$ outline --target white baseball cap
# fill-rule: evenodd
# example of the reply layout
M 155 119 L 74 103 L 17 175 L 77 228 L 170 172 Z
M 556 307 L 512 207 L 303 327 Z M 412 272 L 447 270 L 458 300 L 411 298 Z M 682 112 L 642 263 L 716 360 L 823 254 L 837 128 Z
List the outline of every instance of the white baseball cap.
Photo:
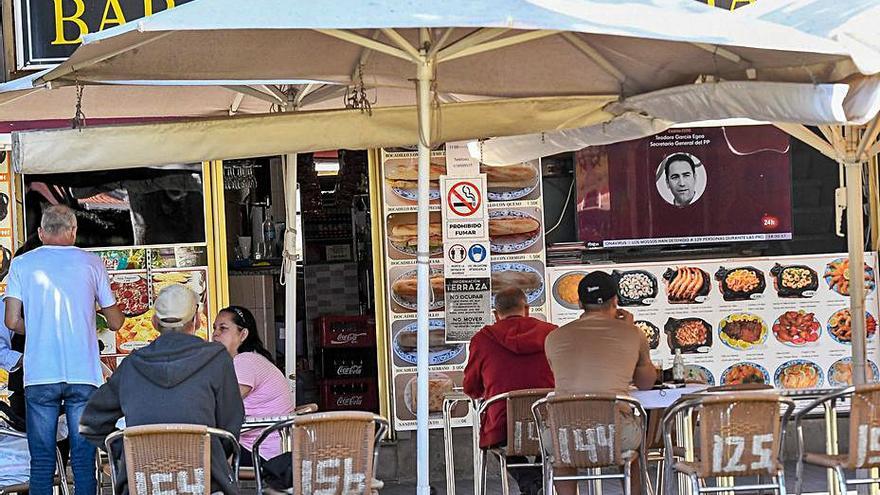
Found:
M 195 293 L 190 289 L 180 284 L 171 284 L 161 290 L 155 301 L 154 306 L 155 314 L 162 327 L 167 328 L 179 328 L 184 326 L 193 320 L 197 311 L 198 299 Z

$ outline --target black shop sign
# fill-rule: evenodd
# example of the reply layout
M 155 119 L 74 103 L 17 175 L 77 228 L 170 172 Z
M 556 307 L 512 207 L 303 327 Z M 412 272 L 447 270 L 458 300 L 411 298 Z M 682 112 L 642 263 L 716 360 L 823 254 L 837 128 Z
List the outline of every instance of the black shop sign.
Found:
M 19 70 L 38 69 L 56 65 L 67 59 L 80 44 L 84 35 L 100 31 L 186 3 L 193 0 L 14 0 L 15 18 L 16 65 Z

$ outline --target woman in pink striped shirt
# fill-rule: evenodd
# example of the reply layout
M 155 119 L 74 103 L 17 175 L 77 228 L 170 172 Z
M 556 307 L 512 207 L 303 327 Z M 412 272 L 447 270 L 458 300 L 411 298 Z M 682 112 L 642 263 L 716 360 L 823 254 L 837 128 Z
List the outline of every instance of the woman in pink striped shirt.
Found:
M 248 309 L 237 306 L 230 306 L 220 311 L 215 320 L 213 327 L 213 340 L 222 343 L 232 356 L 246 415 L 252 417 L 278 416 L 291 414 L 295 408 L 288 382 L 283 373 L 274 365 L 271 355 L 265 348 L 256 330 L 257 325 L 254 316 Z M 252 430 L 241 434 L 240 441 L 242 448 L 241 465 L 246 466 L 253 465 L 252 451 L 254 443 L 262 430 Z M 266 439 L 261 445 L 260 457 L 267 460 L 282 453 L 280 438 L 276 433 Z

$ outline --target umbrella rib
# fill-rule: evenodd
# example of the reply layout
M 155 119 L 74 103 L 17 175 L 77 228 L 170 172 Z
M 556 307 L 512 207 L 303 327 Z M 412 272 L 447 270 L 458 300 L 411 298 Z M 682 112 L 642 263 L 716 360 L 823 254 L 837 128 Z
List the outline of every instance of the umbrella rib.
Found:
M 96 57 L 65 67 L 60 67 L 45 75 L 53 75 L 51 80 L 55 80 L 75 72 L 82 67 L 86 67 L 97 64 L 127 52 L 131 51 L 175 33 L 175 31 L 168 31 L 166 32 L 158 33 L 147 39 L 104 55 Z M 49 82 L 43 76 L 34 82 Z
M 235 96 L 234 94 L 233 100 L 229 108 L 229 115 L 233 115 L 237 113 L 244 97 L 244 94 L 236 91 Z
M 284 106 L 288 103 L 284 100 L 280 100 L 274 95 L 265 93 L 250 86 L 241 85 L 241 86 L 229 85 L 223 87 L 241 93 L 245 95 L 254 97 L 267 102 Z
M 832 144 L 824 140 L 811 131 L 805 126 L 801 124 L 783 123 L 773 123 L 773 125 L 817 150 L 826 156 L 837 162 L 839 161 L 839 156 Z
M 278 88 L 278 86 L 270 84 L 262 85 L 261 84 L 261 88 L 263 88 L 270 93 L 274 95 L 280 100 L 278 101 L 285 102 L 282 105 L 286 104 L 287 100 L 287 95 Z
M 447 42 L 454 31 L 454 28 L 447 28 L 436 43 L 434 43 L 430 50 L 428 54 L 428 58 L 433 58 Z
M 571 32 L 566 32 L 561 35 L 565 39 L 579 51 L 597 64 L 605 71 L 613 77 L 617 79 L 619 83 L 624 83 L 627 79 L 626 75 L 621 71 L 611 62 L 597 51 L 594 47 Z
M 395 57 L 408 61 L 415 62 L 408 53 L 400 49 L 357 34 L 352 32 L 336 29 L 318 29 L 317 32 L 351 43 L 358 45 Z
M 456 53 L 445 56 L 442 50 L 437 59 L 438 62 L 445 62 L 490 51 L 496 50 L 514 45 L 521 44 L 558 34 L 561 31 L 553 30 L 534 30 L 484 43 L 460 50 Z
M 420 56 L 418 50 L 413 46 L 397 31 L 391 28 L 382 28 L 381 31 L 399 47 L 407 53 L 414 60 L 418 60 Z
M 880 114 L 873 119 L 867 127 L 865 133 L 863 134 L 857 150 L 857 156 L 861 157 L 870 144 L 875 142 L 880 134 Z
M 439 50 L 437 54 L 439 60 L 457 53 L 463 50 L 484 42 L 490 41 L 506 33 L 510 29 L 502 28 L 481 28 L 466 35 L 449 46 L 445 48 L 440 47 L 439 44 L 435 47 Z

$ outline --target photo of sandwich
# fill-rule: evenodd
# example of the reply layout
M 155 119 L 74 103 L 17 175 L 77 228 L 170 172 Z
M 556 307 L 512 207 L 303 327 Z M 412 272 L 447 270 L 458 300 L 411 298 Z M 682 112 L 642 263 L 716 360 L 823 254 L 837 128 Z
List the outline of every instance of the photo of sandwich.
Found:
M 445 395 L 452 392 L 454 387 L 454 383 L 451 377 L 445 373 L 437 372 L 430 372 L 429 377 L 428 408 L 430 415 L 442 413 L 443 400 Z M 417 399 L 417 377 L 413 377 L 407 384 L 405 392 L 405 401 L 410 413 L 415 414 L 418 406 Z
M 447 343 L 445 333 L 445 319 L 429 319 L 429 365 L 455 364 L 454 359 L 458 357 L 463 362 L 464 357 L 463 353 L 465 346 L 461 343 Z M 398 366 L 408 366 L 417 364 L 417 321 L 406 320 L 394 325 L 400 329 L 395 335 L 393 343 L 394 354 L 401 361 Z
M 417 252 L 418 232 L 417 217 L 415 213 L 396 213 L 388 216 L 387 229 L 387 235 L 390 246 L 389 254 L 395 259 L 415 258 Z M 443 251 L 442 225 L 439 213 L 432 213 L 430 217 L 429 230 L 429 251 L 431 256 L 441 256 Z
M 405 156 L 401 157 L 386 158 L 383 165 L 385 182 L 396 196 L 408 201 L 417 201 L 418 161 L 417 156 Z M 440 196 L 439 185 L 439 178 L 446 173 L 446 162 L 444 156 L 432 156 L 430 166 L 430 200 L 438 200 Z
M 526 295 L 527 301 L 530 305 L 538 305 L 543 302 L 544 286 L 544 277 L 542 271 L 530 264 L 518 262 L 512 262 L 508 263 L 493 263 L 491 267 L 491 289 L 493 296 L 493 306 L 494 304 L 494 295 L 504 290 L 511 288 L 518 288 L 524 291 Z
M 535 245 L 540 237 L 541 231 L 541 222 L 534 216 L 529 213 L 519 210 L 502 210 L 489 212 L 489 234 L 491 252 L 499 254 L 508 254 L 523 251 Z
M 537 188 L 540 168 L 539 161 L 533 161 L 515 164 L 494 166 L 482 164 L 479 170 L 487 175 L 488 197 L 490 201 L 511 201 L 521 199 L 529 195 Z
M 417 270 L 411 269 L 403 273 L 394 280 L 391 285 L 392 298 L 394 302 L 405 309 L 415 311 L 417 308 Z M 432 292 L 431 302 L 429 307 L 431 311 L 435 311 L 443 308 L 445 293 L 444 277 L 442 269 L 436 268 L 432 268 L 430 274 L 430 284 Z

